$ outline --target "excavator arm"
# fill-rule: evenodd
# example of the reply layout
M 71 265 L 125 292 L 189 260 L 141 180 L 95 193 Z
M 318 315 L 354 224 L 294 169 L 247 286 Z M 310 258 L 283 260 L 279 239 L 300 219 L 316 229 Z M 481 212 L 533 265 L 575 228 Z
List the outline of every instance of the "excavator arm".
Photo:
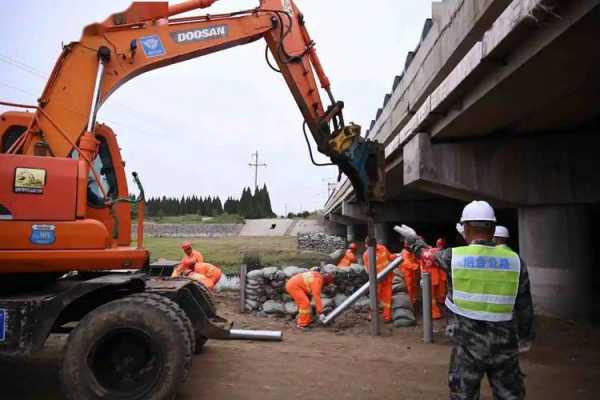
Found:
M 260 0 L 260 6 L 254 9 L 225 14 L 174 18 L 178 14 L 212 5 L 217 0 L 194 0 L 170 6 L 167 2 L 134 2 L 127 10 L 112 15 L 104 21 L 85 27 L 81 40 L 65 46 L 38 101 L 38 107 L 31 124 L 11 151 L 34 155 L 35 148 L 41 144 L 55 157 L 67 157 L 75 150 L 86 160 L 92 160 L 97 151 L 97 142 L 94 137 L 97 112 L 113 91 L 129 80 L 145 72 L 264 38 L 269 50 L 299 107 L 319 151 L 329 157 L 351 181 L 359 201 L 380 200 L 383 195 L 383 150 L 380 144 L 362 139 L 359 126 L 351 124 L 346 127 L 343 116 L 343 103 L 335 100 L 329 80 L 323 70 L 313 42 L 306 28 L 304 17 L 292 0 Z M 317 78 L 322 89 L 327 93 L 330 105 L 325 106 L 321 98 Z

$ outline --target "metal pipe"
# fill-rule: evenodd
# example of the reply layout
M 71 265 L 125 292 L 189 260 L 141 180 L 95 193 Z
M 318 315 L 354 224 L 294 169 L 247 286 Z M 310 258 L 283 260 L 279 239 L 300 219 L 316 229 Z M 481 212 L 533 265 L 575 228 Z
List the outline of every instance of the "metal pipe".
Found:
M 95 84 L 92 100 L 89 119 L 88 120 L 87 131 L 92 133 L 96 122 L 100 89 L 105 68 L 104 62 L 100 58 L 99 62 Z
M 379 306 L 377 295 L 377 274 L 376 267 L 377 263 L 375 250 L 376 242 L 375 238 L 373 234 L 374 230 L 373 223 L 371 219 L 369 222 L 369 229 L 368 250 L 367 248 L 369 263 L 368 267 L 369 283 L 369 299 L 371 311 L 372 333 L 373 336 L 380 336 Z
M 240 312 L 245 314 L 246 310 L 246 290 L 247 270 L 247 266 L 246 264 L 242 264 L 240 270 Z
M 206 8 L 210 6 L 218 0 L 190 0 L 181 3 L 169 5 L 168 8 L 168 15 L 171 16 L 179 14 L 196 9 Z
M 433 341 L 432 311 L 432 300 L 431 277 L 431 272 L 422 272 L 421 278 L 422 296 L 422 300 L 423 308 L 422 306 L 423 318 L 423 339 L 425 343 L 432 343 Z
M 333 321 L 337 317 L 349 307 L 353 304 L 364 294 L 369 290 L 370 285 L 369 281 L 362 286 L 329 314 L 322 321 L 323 324 L 326 325 Z M 377 275 L 377 280 L 378 282 L 382 280 L 389 273 L 395 268 L 402 263 L 403 260 L 402 257 L 398 257 L 390 263 L 386 268 Z
M 110 61 L 110 50 L 105 46 L 101 46 L 98 50 L 98 68 L 96 77 L 91 106 L 89 120 L 88 118 L 87 132 L 93 132 L 96 123 L 96 119 L 98 110 L 98 105 L 100 98 L 100 92 L 101 88 L 106 64 Z
M 272 331 L 256 330 L 252 330 L 230 329 L 227 339 L 232 340 L 250 340 L 273 341 L 283 341 L 283 335 L 282 331 Z

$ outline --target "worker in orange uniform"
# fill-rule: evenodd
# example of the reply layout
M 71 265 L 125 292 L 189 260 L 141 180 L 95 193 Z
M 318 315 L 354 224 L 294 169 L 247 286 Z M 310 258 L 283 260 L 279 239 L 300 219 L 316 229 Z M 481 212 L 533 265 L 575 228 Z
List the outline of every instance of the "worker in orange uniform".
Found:
M 321 273 L 317 271 L 309 271 L 304 273 L 298 274 L 289 279 L 286 285 L 286 291 L 294 300 L 298 308 L 297 327 L 303 329 L 308 327 L 313 322 L 312 313 L 312 309 L 309 295 L 314 299 L 317 314 L 319 314 L 319 319 L 322 319 L 322 315 L 323 305 L 321 299 L 321 291 L 324 286 L 333 282 L 333 275 L 328 273 Z
M 404 244 L 404 248 L 401 253 L 403 260 L 400 266 L 400 270 L 401 270 L 410 300 L 413 306 L 416 304 L 418 292 L 418 282 L 419 278 L 420 262 L 413 253 L 409 251 L 407 242 L 405 240 Z
M 206 278 L 205 285 L 208 289 L 213 290 L 216 286 L 220 279 L 222 275 L 221 270 L 217 267 L 211 264 L 207 263 L 196 263 L 194 267 L 194 272 L 201 275 Z
M 351 243 L 349 247 L 346 251 L 343 257 L 339 262 L 337 266 L 340 267 L 349 267 L 357 261 L 356 253 L 357 251 L 357 244 L 355 243 Z
M 189 267 L 190 263 L 192 266 L 197 263 L 203 263 L 204 259 L 203 255 L 198 251 L 193 249 L 190 242 L 186 241 L 181 246 L 185 254 L 180 263 L 174 270 L 172 276 L 173 277 L 185 276 L 191 272 L 183 266 L 185 264 Z
M 379 301 L 383 306 L 383 318 L 385 322 L 392 322 L 392 288 L 393 274 L 389 273 L 378 285 L 378 297 Z M 390 252 L 384 244 L 377 244 L 376 249 L 376 269 L 377 273 L 383 271 L 389 263 L 396 258 L 396 255 Z M 364 267 L 368 273 L 369 264 L 368 251 L 363 252 L 363 261 Z M 364 243 L 368 246 L 366 239 Z
M 173 272 L 172 277 L 185 277 L 192 280 L 202 284 L 206 287 L 210 289 L 214 286 L 213 281 L 208 278 L 204 273 L 196 272 L 196 266 L 201 264 L 196 262 L 190 257 L 183 259 L 181 263 L 178 266 Z
M 439 268 L 434 267 L 432 261 L 428 259 L 421 259 L 421 272 L 426 272 L 430 273 L 431 279 L 432 308 L 432 318 L 436 320 L 441 319 L 442 315 L 441 310 L 439 306 L 441 293 L 445 299 L 445 284 L 443 291 L 441 287 L 442 283 L 442 274 Z M 446 244 L 440 238 L 436 242 L 436 246 L 443 246 Z

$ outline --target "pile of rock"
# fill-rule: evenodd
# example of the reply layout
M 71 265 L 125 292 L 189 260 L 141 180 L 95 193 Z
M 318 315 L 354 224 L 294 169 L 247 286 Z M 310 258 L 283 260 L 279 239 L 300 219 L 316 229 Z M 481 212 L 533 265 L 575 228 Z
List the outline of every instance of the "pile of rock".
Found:
M 330 253 L 336 250 L 346 248 L 347 244 L 345 239 L 341 237 L 320 232 L 314 232 L 310 233 L 299 233 L 297 237 L 298 243 L 298 249 L 315 251 L 325 253 Z
M 196 224 L 161 224 L 150 222 L 145 222 L 144 227 L 144 237 L 199 237 L 203 238 L 210 237 L 230 237 L 239 235 L 244 225 L 242 224 L 204 224 L 200 223 Z M 137 232 L 137 223 L 132 224 L 132 233 L 134 236 Z
M 283 268 L 269 267 L 252 271 L 247 274 L 246 291 L 246 310 L 264 316 L 269 315 L 294 317 L 298 311 L 296 305 L 285 289 L 286 282 L 294 275 L 308 271 L 308 269 L 294 266 L 288 266 Z M 334 284 L 328 285 L 323 288 L 322 295 L 323 311 L 326 315 L 343 302 L 362 285 L 368 281 L 368 276 L 361 265 L 353 265 L 348 268 L 339 268 L 333 265 L 327 265 L 321 268 L 334 275 Z M 355 312 L 366 312 L 369 308 L 368 298 L 363 297 L 352 306 Z

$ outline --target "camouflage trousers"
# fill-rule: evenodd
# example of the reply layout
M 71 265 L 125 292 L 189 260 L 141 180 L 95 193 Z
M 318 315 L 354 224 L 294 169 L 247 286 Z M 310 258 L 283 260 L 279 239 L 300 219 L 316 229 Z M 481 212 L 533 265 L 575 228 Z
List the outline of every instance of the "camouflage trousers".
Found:
M 522 373 L 519 366 L 518 350 L 510 351 L 504 350 L 496 352 L 490 351 L 474 352 L 466 346 L 456 343 L 453 348 L 450 361 L 449 378 L 450 400 L 478 400 L 480 396 L 480 384 L 483 377 L 487 375 L 493 394 L 494 400 L 521 400 L 525 398 L 525 388 Z

